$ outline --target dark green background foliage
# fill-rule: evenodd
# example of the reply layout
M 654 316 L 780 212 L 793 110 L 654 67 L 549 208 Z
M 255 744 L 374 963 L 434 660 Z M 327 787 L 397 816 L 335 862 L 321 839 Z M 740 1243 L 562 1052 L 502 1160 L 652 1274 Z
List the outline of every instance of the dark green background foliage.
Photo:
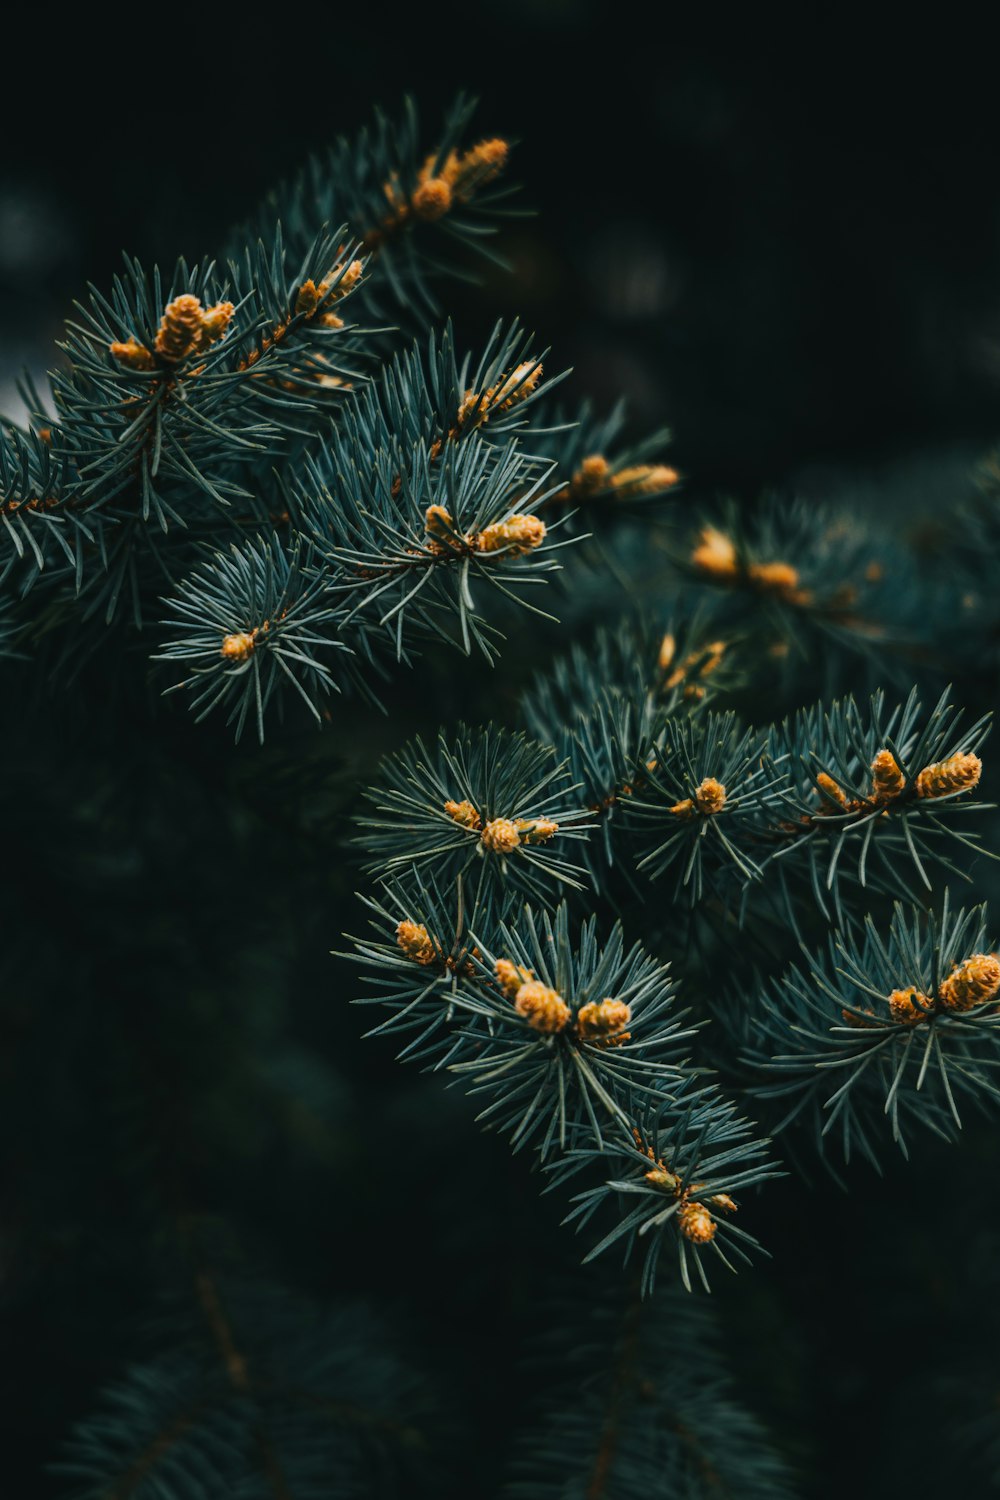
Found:
M 63 400 L 52 446 L 3 425 L 0 499 L 58 494 L 63 507 L 14 517 L 0 538 L 6 936 L 0 966 L 1 1492 L 56 1497 L 557 1497 L 933 1495 L 1000 1484 L 994 1180 L 998 1022 L 991 1008 L 893 1029 L 883 998 L 905 982 L 934 989 L 952 960 L 997 944 L 997 771 L 987 723 L 998 689 L 996 328 L 1000 233 L 985 171 L 997 144 L 990 94 L 964 69 L 686 47 L 650 60 L 636 18 L 609 32 L 603 8 L 569 1 L 401 24 L 390 50 L 375 24 L 297 18 L 273 56 L 241 28 L 102 71 L 79 133 L 33 115 L 33 138 L 0 166 L 0 387 L 26 429 L 44 420 L 12 383 L 25 362 L 38 389 L 86 281 L 99 289 L 57 381 Z M 362 233 L 398 163 L 420 166 L 461 83 L 482 96 L 461 143 L 500 132 L 517 142 L 499 206 L 539 210 L 497 222 L 509 270 L 474 254 L 488 200 L 457 240 L 429 225 L 373 260 L 342 335 L 306 328 L 261 358 L 278 385 L 250 382 L 239 363 L 340 256 L 340 223 Z M 537 507 L 595 451 L 625 465 L 674 463 L 684 482 L 633 501 L 547 502 L 545 549 L 434 563 L 417 595 L 393 572 L 426 544 L 424 509 L 444 503 L 460 537 Z M 169 409 L 137 432 L 127 405 L 154 382 L 107 356 L 111 338 L 153 336 L 165 301 L 183 286 L 241 303 L 230 335 L 207 354 L 182 439 Z M 633 1004 L 632 1040 L 618 1049 L 539 1041 L 491 981 L 498 956 L 532 967 L 579 1007 L 610 992 Z M 674 1198 L 647 1183 L 633 1124 L 676 1172 L 740 1202 L 707 1249 L 677 1233 Z M 546 378 L 569 377 L 432 452 L 462 400 L 544 350 Z M 489 816 L 555 817 L 562 832 L 501 860 L 440 810 L 448 789 Z M 739 566 L 786 562 L 807 594 L 713 585 L 691 560 L 706 525 L 732 537 Z M 816 818 L 818 769 L 864 800 L 873 755 L 890 746 L 908 778 L 898 802 Z M 918 799 L 916 773 L 953 752 L 979 748 L 986 771 L 972 797 Z M 709 775 L 728 787 L 724 813 L 684 820 L 669 811 Z M 434 965 L 412 964 L 394 941 L 401 916 L 426 923 L 438 946 Z M 329 355 L 359 389 L 320 407 L 309 362 Z M 218 655 L 223 635 L 275 620 L 244 671 Z M 302 86 L 302 68 L 336 57 L 336 90 Z M 658 660 L 668 630 L 689 676 L 674 684 Z M 296 180 L 301 161 L 345 131 L 352 142 Z M 395 123 L 357 141 L 377 99 Z M 880 1004 L 874 1026 L 845 1026 L 841 1012 Z M 408 88 L 421 106 L 416 136 L 398 102 Z

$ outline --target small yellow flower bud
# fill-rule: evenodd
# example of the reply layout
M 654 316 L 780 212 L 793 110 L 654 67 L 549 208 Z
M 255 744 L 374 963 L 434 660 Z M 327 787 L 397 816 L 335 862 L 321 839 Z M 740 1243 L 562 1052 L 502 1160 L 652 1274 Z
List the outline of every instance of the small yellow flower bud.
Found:
M 837 782 L 825 772 L 819 772 L 816 777 L 817 785 L 826 798 L 847 811 L 850 807 L 850 803 L 848 798 Z
M 871 765 L 874 793 L 877 801 L 889 801 L 899 796 L 906 784 L 906 780 L 891 751 L 882 748 L 875 756 Z
M 579 469 L 574 473 L 569 485 L 569 498 L 574 499 L 582 499 L 597 493 L 608 487 L 611 482 L 611 466 L 602 454 L 594 454 L 584 458 Z
M 190 294 L 184 294 L 172 300 L 165 309 L 155 341 L 155 351 L 167 363 L 177 363 L 199 347 L 202 327 L 202 308 L 198 298 Z
M 109 347 L 113 357 L 128 368 L 139 370 L 148 370 L 154 367 L 153 353 L 131 336 L 126 342 L 112 342 Z
M 658 657 L 658 665 L 661 671 L 668 671 L 676 653 L 676 639 L 674 635 L 668 632 L 664 636 L 661 642 Z
M 433 964 L 437 958 L 435 947 L 426 927 L 408 920 L 401 920 L 397 926 L 396 933 L 397 943 L 404 955 L 423 967 Z
M 775 593 L 780 597 L 793 602 L 804 602 L 804 597 L 799 588 L 799 573 L 791 564 L 777 562 L 751 564 L 747 569 L 747 576 L 755 585 L 765 591 Z
M 483 141 L 460 154 L 451 151 L 441 171 L 441 175 L 450 185 L 456 198 L 463 202 L 468 201 L 478 189 L 497 177 L 505 168 L 509 154 L 509 146 L 502 138 L 492 138 Z
M 466 800 L 459 802 L 449 800 L 444 803 L 444 811 L 457 823 L 470 830 L 478 830 L 481 825 L 480 815 L 473 805 Z
M 645 1179 L 653 1186 L 676 1195 L 681 1187 L 680 1179 L 661 1165 L 643 1174 Z
M 631 1007 L 625 1002 L 612 998 L 606 998 L 599 1002 L 590 1002 L 581 1008 L 577 1017 L 577 1032 L 581 1041 L 597 1041 L 611 1037 L 622 1032 L 631 1020 Z
M 420 184 L 415 191 L 411 200 L 414 213 L 420 218 L 426 221 L 436 220 L 448 213 L 452 206 L 453 196 L 452 189 L 447 180 L 440 177 L 430 177 Z
M 703 814 L 712 815 L 721 812 L 726 803 L 727 797 L 725 786 L 714 777 L 708 777 L 703 780 L 695 790 L 694 799 L 698 808 Z
M 718 1194 L 709 1198 L 709 1203 L 713 1207 L 729 1213 L 734 1213 L 738 1211 L 738 1206 L 734 1199 L 729 1195 L 725 1194 Z
M 516 824 L 509 819 L 497 818 L 487 823 L 481 834 L 482 844 L 493 853 L 508 854 L 518 847 L 521 841 Z
M 536 515 L 521 514 L 512 516 L 506 521 L 490 525 L 477 535 L 476 544 L 478 550 L 489 553 L 502 551 L 507 557 L 517 557 L 527 553 L 541 545 L 546 535 L 546 524 Z
M 987 1002 L 995 997 L 1000 989 L 1000 958 L 995 954 L 975 954 L 954 967 L 948 977 L 940 986 L 939 995 L 942 1004 L 950 1010 L 965 1011 Z
M 707 1244 L 715 1237 L 717 1225 L 708 1209 L 702 1203 L 691 1201 L 683 1204 L 678 1213 L 680 1231 L 688 1240 L 695 1244 Z
M 679 475 L 673 468 L 665 465 L 639 465 L 623 468 L 614 474 L 611 481 L 611 486 L 616 494 L 622 498 L 628 498 L 657 493 L 673 487 L 678 483 Z
M 255 647 L 257 631 L 241 632 L 229 634 L 224 637 L 220 650 L 220 655 L 228 661 L 243 662 L 249 658 Z
M 534 980 L 534 975 L 532 970 L 513 964 L 510 960 L 500 959 L 496 961 L 494 971 L 497 979 L 505 993 L 513 999 L 522 986 Z
M 562 1031 L 570 1020 L 571 1010 L 558 992 L 538 981 L 532 980 L 522 985 L 517 992 L 514 1003 L 517 1013 L 523 1017 L 534 1030 L 549 1034 L 554 1034 Z
M 429 534 L 439 537 L 447 535 L 449 530 L 453 527 L 453 521 L 451 515 L 446 508 L 438 504 L 433 504 L 425 511 L 425 528 Z
M 731 578 L 737 573 L 737 558 L 735 546 L 731 538 L 716 528 L 707 525 L 701 530 L 699 543 L 692 552 L 691 559 L 692 565 L 704 573 L 717 578 Z
M 515 826 L 521 837 L 522 842 L 529 845 L 545 843 L 549 840 L 558 832 L 559 826 L 553 819 L 524 819 L 518 820 Z
M 199 347 L 203 348 L 217 341 L 223 337 L 236 310 L 231 302 L 223 302 L 206 309 L 202 316 L 202 329 Z
M 973 789 L 979 782 L 982 770 L 982 763 L 979 757 L 972 753 L 958 753 L 923 769 L 916 778 L 917 795 L 923 798 L 936 798 Z
M 901 1025 L 914 1025 L 926 1019 L 933 1005 L 929 997 L 918 990 L 914 986 L 910 987 L 893 991 L 888 997 L 888 1004 L 892 1020 Z

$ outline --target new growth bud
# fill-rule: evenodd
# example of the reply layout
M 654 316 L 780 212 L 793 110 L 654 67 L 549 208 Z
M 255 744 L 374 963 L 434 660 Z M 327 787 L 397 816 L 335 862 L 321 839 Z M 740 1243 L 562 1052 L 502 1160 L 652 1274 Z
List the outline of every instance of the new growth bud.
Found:
M 437 957 L 435 947 L 426 927 L 408 920 L 401 920 L 397 926 L 396 933 L 397 945 L 406 957 L 422 966 L 433 965 Z
M 598 1002 L 590 1002 L 582 1007 L 577 1016 L 576 1029 L 581 1041 L 599 1043 L 614 1040 L 622 1041 L 628 1038 L 625 1030 L 631 1019 L 631 1007 L 625 1002 L 611 997 Z
M 883 802 L 895 799 L 905 788 L 906 780 L 892 752 L 887 749 L 881 749 L 874 758 L 871 767 L 874 793 L 876 800 Z
M 972 753 L 957 753 L 940 762 L 931 765 L 923 769 L 916 778 L 917 794 L 922 798 L 937 798 L 972 790 L 979 782 L 982 771 L 982 763 L 979 757 Z
M 457 823 L 470 830 L 479 830 L 481 823 L 480 814 L 472 804 L 466 800 L 459 802 L 449 800 L 444 803 L 444 811 Z
M 714 1239 L 717 1229 L 717 1225 L 708 1209 L 701 1202 L 691 1201 L 683 1204 L 677 1213 L 681 1233 L 694 1244 L 705 1244 Z
M 518 989 L 514 1002 L 517 1013 L 523 1017 L 534 1030 L 548 1034 L 557 1034 L 565 1028 L 571 1017 L 570 1008 L 557 991 L 538 981 L 530 980 Z
M 929 997 L 918 990 L 913 985 L 908 988 L 895 990 L 888 997 L 888 1004 L 892 1020 L 901 1025 L 914 1025 L 926 1019 L 932 1008 L 932 1002 Z
M 518 847 L 521 841 L 517 826 L 511 819 L 497 818 L 487 823 L 481 834 L 482 843 L 491 853 L 508 854 Z
M 947 1009 L 960 1012 L 972 1009 L 993 999 L 1000 990 L 1000 959 L 997 954 L 975 954 L 954 967 L 939 989 L 940 1001 Z
M 510 960 L 500 959 L 495 962 L 494 972 L 501 987 L 512 1000 L 523 985 L 534 980 L 533 970 L 513 964 Z

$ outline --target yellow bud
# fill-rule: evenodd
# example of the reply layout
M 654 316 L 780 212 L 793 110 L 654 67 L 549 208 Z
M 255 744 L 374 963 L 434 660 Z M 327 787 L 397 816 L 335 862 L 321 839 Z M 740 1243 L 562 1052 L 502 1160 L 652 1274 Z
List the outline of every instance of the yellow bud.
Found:
M 929 997 L 918 990 L 914 986 L 893 991 L 888 997 L 888 1004 L 892 1020 L 901 1025 L 914 1025 L 926 1019 L 932 1007 L 932 1003 Z
M 679 477 L 677 471 L 667 465 L 639 465 L 624 468 L 614 473 L 611 483 L 615 494 L 625 498 L 657 493 L 671 488 L 677 484 Z
M 411 200 L 414 213 L 420 218 L 426 221 L 433 221 L 446 215 L 452 207 L 453 193 L 448 181 L 440 177 L 430 177 L 420 184 L 415 191 Z
M 481 834 L 482 844 L 493 853 L 508 854 L 518 847 L 521 841 L 516 824 L 511 819 L 497 818 L 487 823 Z
M 590 1002 L 581 1008 L 577 1017 L 577 1033 L 582 1041 L 594 1041 L 611 1037 L 622 1032 L 631 1020 L 631 1007 L 625 1002 L 612 998 L 607 998 L 599 1002 Z
M 835 780 L 825 772 L 819 772 L 816 777 L 817 784 L 823 794 L 831 801 L 846 810 L 850 807 L 849 799 Z
M 958 753 L 922 769 L 916 779 L 917 795 L 923 798 L 936 798 L 971 790 L 979 783 L 982 770 L 982 763 L 979 757 L 972 753 Z
M 153 368 L 155 363 L 151 352 L 131 336 L 126 342 L 112 342 L 109 347 L 112 356 L 120 363 L 132 369 L 141 370 L 148 370 Z
M 532 970 L 516 965 L 505 959 L 498 959 L 495 964 L 495 975 L 503 990 L 510 998 L 514 998 L 521 987 L 535 978 Z
M 680 1179 L 664 1167 L 659 1166 L 643 1174 L 645 1179 L 653 1186 L 676 1195 L 681 1185 Z
M 427 966 L 434 963 L 438 957 L 426 926 L 402 919 L 397 926 L 396 933 L 397 943 L 402 952 L 409 958 L 421 966 Z
M 682 1234 L 691 1242 L 697 1244 L 707 1244 L 715 1237 L 717 1225 L 708 1209 L 700 1202 L 692 1201 L 684 1204 L 678 1212 L 679 1226 Z
M 226 635 L 223 639 L 219 654 L 228 661 L 242 662 L 247 660 L 255 648 L 257 630 L 249 632 L 239 632 Z
M 747 576 L 756 586 L 768 592 L 772 592 L 791 602 L 804 602 L 805 598 L 799 588 L 799 573 L 790 563 L 778 562 L 751 564 L 747 569 Z
M 467 800 L 459 802 L 449 800 L 444 803 L 444 811 L 457 823 L 470 830 L 478 830 L 481 825 L 480 815 L 474 806 Z
M 699 809 L 703 814 L 710 815 L 719 813 L 725 805 L 727 798 L 725 786 L 714 777 L 704 779 L 695 790 L 694 799 Z
M 699 543 L 692 552 L 691 559 L 692 564 L 701 571 L 713 577 L 726 578 L 734 576 L 737 571 L 737 559 L 735 546 L 731 538 L 716 528 L 707 525 L 701 530 Z
M 511 516 L 508 520 L 488 526 L 475 538 L 478 551 L 490 553 L 502 551 L 506 556 L 515 557 L 523 555 L 540 546 L 546 537 L 546 524 L 536 515 L 522 514 Z
M 155 341 L 155 351 L 166 363 L 177 363 L 200 347 L 203 311 L 199 299 L 191 294 L 184 294 L 172 300 L 165 309 Z
M 892 753 L 887 749 L 882 749 L 875 756 L 871 765 L 874 793 L 878 801 L 889 801 L 897 797 L 905 787 L 906 780 Z
M 966 1011 L 993 999 L 1000 988 L 1000 958 L 995 954 L 975 954 L 954 967 L 948 977 L 940 986 L 939 995 L 942 1004 L 951 1010 Z
M 538 981 L 532 980 L 522 985 L 517 992 L 515 999 L 515 1009 L 528 1023 L 532 1028 L 542 1033 L 553 1034 L 560 1032 L 564 1029 L 571 1017 L 570 1009 L 558 992 Z
M 553 837 L 558 831 L 559 825 L 553 819 L 525 819 L 517 820 L 515 827 L 521 838 L 522 842 L 529 845 L 545 843 Z

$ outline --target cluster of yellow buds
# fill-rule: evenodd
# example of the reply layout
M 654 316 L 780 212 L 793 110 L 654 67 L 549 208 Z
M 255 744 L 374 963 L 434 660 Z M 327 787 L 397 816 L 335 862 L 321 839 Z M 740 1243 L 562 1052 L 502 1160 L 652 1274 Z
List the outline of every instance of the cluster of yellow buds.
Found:
M 296 315 L 312 319 L 322 304 L 326 308 L 319 319 L 322 326 L 334 328 L 343 326 L 343 320 L 330 309 L 332 304 L 348 296 L 356 287 L 363 273 L 364 265 L 363 260 L 355 259 L 348 264 L 346 268 L 338 264 L 317 285 L 311 278 L 303 282 L 297 293 L 294 311 Z
M 503 991 L 509 998 L 513 999 L 522 985 L 534 980 L 534 973 L 531 969 L 516 965 L 508 959 L 498 959 L 495 964 L 494 969 L 495 975 Z
M 419 174 L 417 184 L 408 197 L 395 173 L 383 185 L 383 191 L 391 211 L 378 227 L 371 228 L 363 237 L 368 249 L 377 249 L 387 236 L 409 224 L 413 218 L 426 222 L 439 220 L 449 213 L 454 205 L 468 203 L 478 190 L 499 175 L 506 165 L 510 149 L 503 139 L 494 138 L 483 141 L 463 152 L 450 151 L 441 162 L 435 154 L 427 158 Z
M 725 786 L 713 776 L 702 780 L 694 791 L 693 798 L 686 798 L 671 807 L 670 812 L 676 816 L 690 818 L 700 814 L 710 816 L 720 813 L 727 803 L 727 794 Z
M 496 384 L 481 392 L 467 391 L 457 414 L 456 425 L 460 429 L 469 424 L 478 427 L 486 424 L 492 416 L 505 415 L 515 406 L 529 397 L 539 386 L 543 371 L 541 361 L 529 360 L 519 364 Z
M 499 960 L 495 966 L 495 973 L 506 994 L 513 999 L 516 1012 L 527 1021 L 532 1029 L 545 1034 L 554 1035 L 564 1030 L 571 1018 L 570 1008 L 556 990 L 535 979 L 531 970 L 514 965 L 506 960 Z
M 515 1010 L 526 1020 L 532 1029 L 547 1034 L 555 1034 L 564 1030 L 571 1017 L 570 1008 L 557 991 L 535 980 L 522 984 L 514 999 Z
M 428 158 L 420 174 L 420 179 L 411 199 L 412 211 L 421 219 L 431 221 L 441 218 L 450 211 L 455 203 L 467 203 L 481 187 L 498 176 L 506 166 L 509 153 L 508 144 L 499 137 L 483 141 L 463 152 L 451 151 L 440 164 L 434 156 Z
M 548 818 L 520 819 L 495 818 L 489 821 L 482 830 L 481 839 L 484 846 L 492 853 L 507 854 L 522 845 L 535 845 L 547 842 L 558 832 L 559 826 L 557 822 Z
M 602 494 L 612 495 L 619 499 L 630 499 L 663 492 L 674 487 L 679 482 L 679 474 L 672 467 L 660 464 L 626 466 L 616 472 L 604 454 L 593 454 L 585 457 L 567 484 L 553 496 L 553 500 L 568 502 L 583 501 Z
M 522 513 L 512 515 L 504 521 L 491 524 L 480 532 L 462 534 L 456 530 L 453 518 L 448 510 L 440 504 L 433 504 L 425 510 L 424 523 L 428 549 L 439 556 L 450 553 L 457 555 L 473 552 L 486 553 L 501 553 L 507 558 L 523 556 L 541 546 L 546 537 L 546 525 L 538 516 Z
M 662 1162 L 657 1161 L 655 1166 L 644 1174 L 644 1178 L 652 1186 L 681 1200 L 678 1212 L 678 1227 L 685 1238 L 696 1244 L 706 1244 L 715 1238 L 718 1225 L 710 1209 L 729 1213 L 737 1213 L 737 1204 L 729 1194 L 715 1194 L 708 1199 L 708 1206 L 690 1195 L 698 1190 L 699 1184 L 685 1190 L 680 1178 L 664 1166 Z M 652 1158 L 652 1152 L 647 1149 L 647 1154 Z
M 955 966 L 939 988 L 939 998 L 943 1006 L 949 1010 L 963 1012 L 984 1004 L 995 998 L 1000 990 L 1000 958 L 996 953 L 980 954 L 973 955 Z
M 729 535 L 712 526 L 704 526 L 700 532 L 698 542 L 691 553 L 690 562 L 701 573 L 717 582 L 734 583 L 743 580 L 760 591 L 773 594 L 788 603 L 807 604 L 812 596 L 801 587 L 798 570 L 792 565 L 783 561 L 758 562 L 741 564 L 734 541 Z
M 905 789 L 907 784 L 906 778 L 893 753 L 886 747 L 877 752 L 870 765 L 872 781 L 870 796 L 866 799 L 849 797 L 832 776 L 825 772 L 819 772 L 815 778 L 817 786 L 829 803 L 846 812 L 869 810 L 873 805 L 882 806 L 897 799 Z
M 669 631 L 663 636 L 658 655 L 658 667 L 665 676 L 663 687 L 667 692 L 685 682 L 684 697 L 691 699 L 703 699 L 706 690 L 702 683 L 692 679 L 702 679 L 711 675 L 721 663 L 727 648 L 727 643 L 721 640 L 710 642 L 689 652 L 681 662 L 674 665 L 677 649 L 676 637 Z
M 631 1008 L 626 1002 L 612 998 L 606 998 L 598 1002 L 589 1002 L 580 1008 L 576 1021 L 576 1029 L 579 1040 L 601 1046 L 618 1046 L 630 1040 L 630 1033 L 625 1029 L 631 1021 Z
M 165 308 L 152 351 L 132 337 L 122 342 L 115 341 L 109 346 L 112 356 L 122 364 L 135 370 L 150 370 L 159 365 L 175 365 L 192 355 L 200 353 L 224 337 L 235 310 L 231 302 L 223 302 L 204 309 L 199 298 L 192 294 L 184 294 L 172 300 Z
M 436 962 L 438 955 L 434 944 L 426 927 L 408 920 L 401 920 L 397 926 L 396 933 L 397 945 L 406 957 L 422 966 L 429 966 Z
M 972 753 L 958 753 L 922 769 L 916 779 L 917 794 L 922 798 L 938 798 L 971 790 L 978 784 L 982 771 L 982 763 L 979 757 Z

